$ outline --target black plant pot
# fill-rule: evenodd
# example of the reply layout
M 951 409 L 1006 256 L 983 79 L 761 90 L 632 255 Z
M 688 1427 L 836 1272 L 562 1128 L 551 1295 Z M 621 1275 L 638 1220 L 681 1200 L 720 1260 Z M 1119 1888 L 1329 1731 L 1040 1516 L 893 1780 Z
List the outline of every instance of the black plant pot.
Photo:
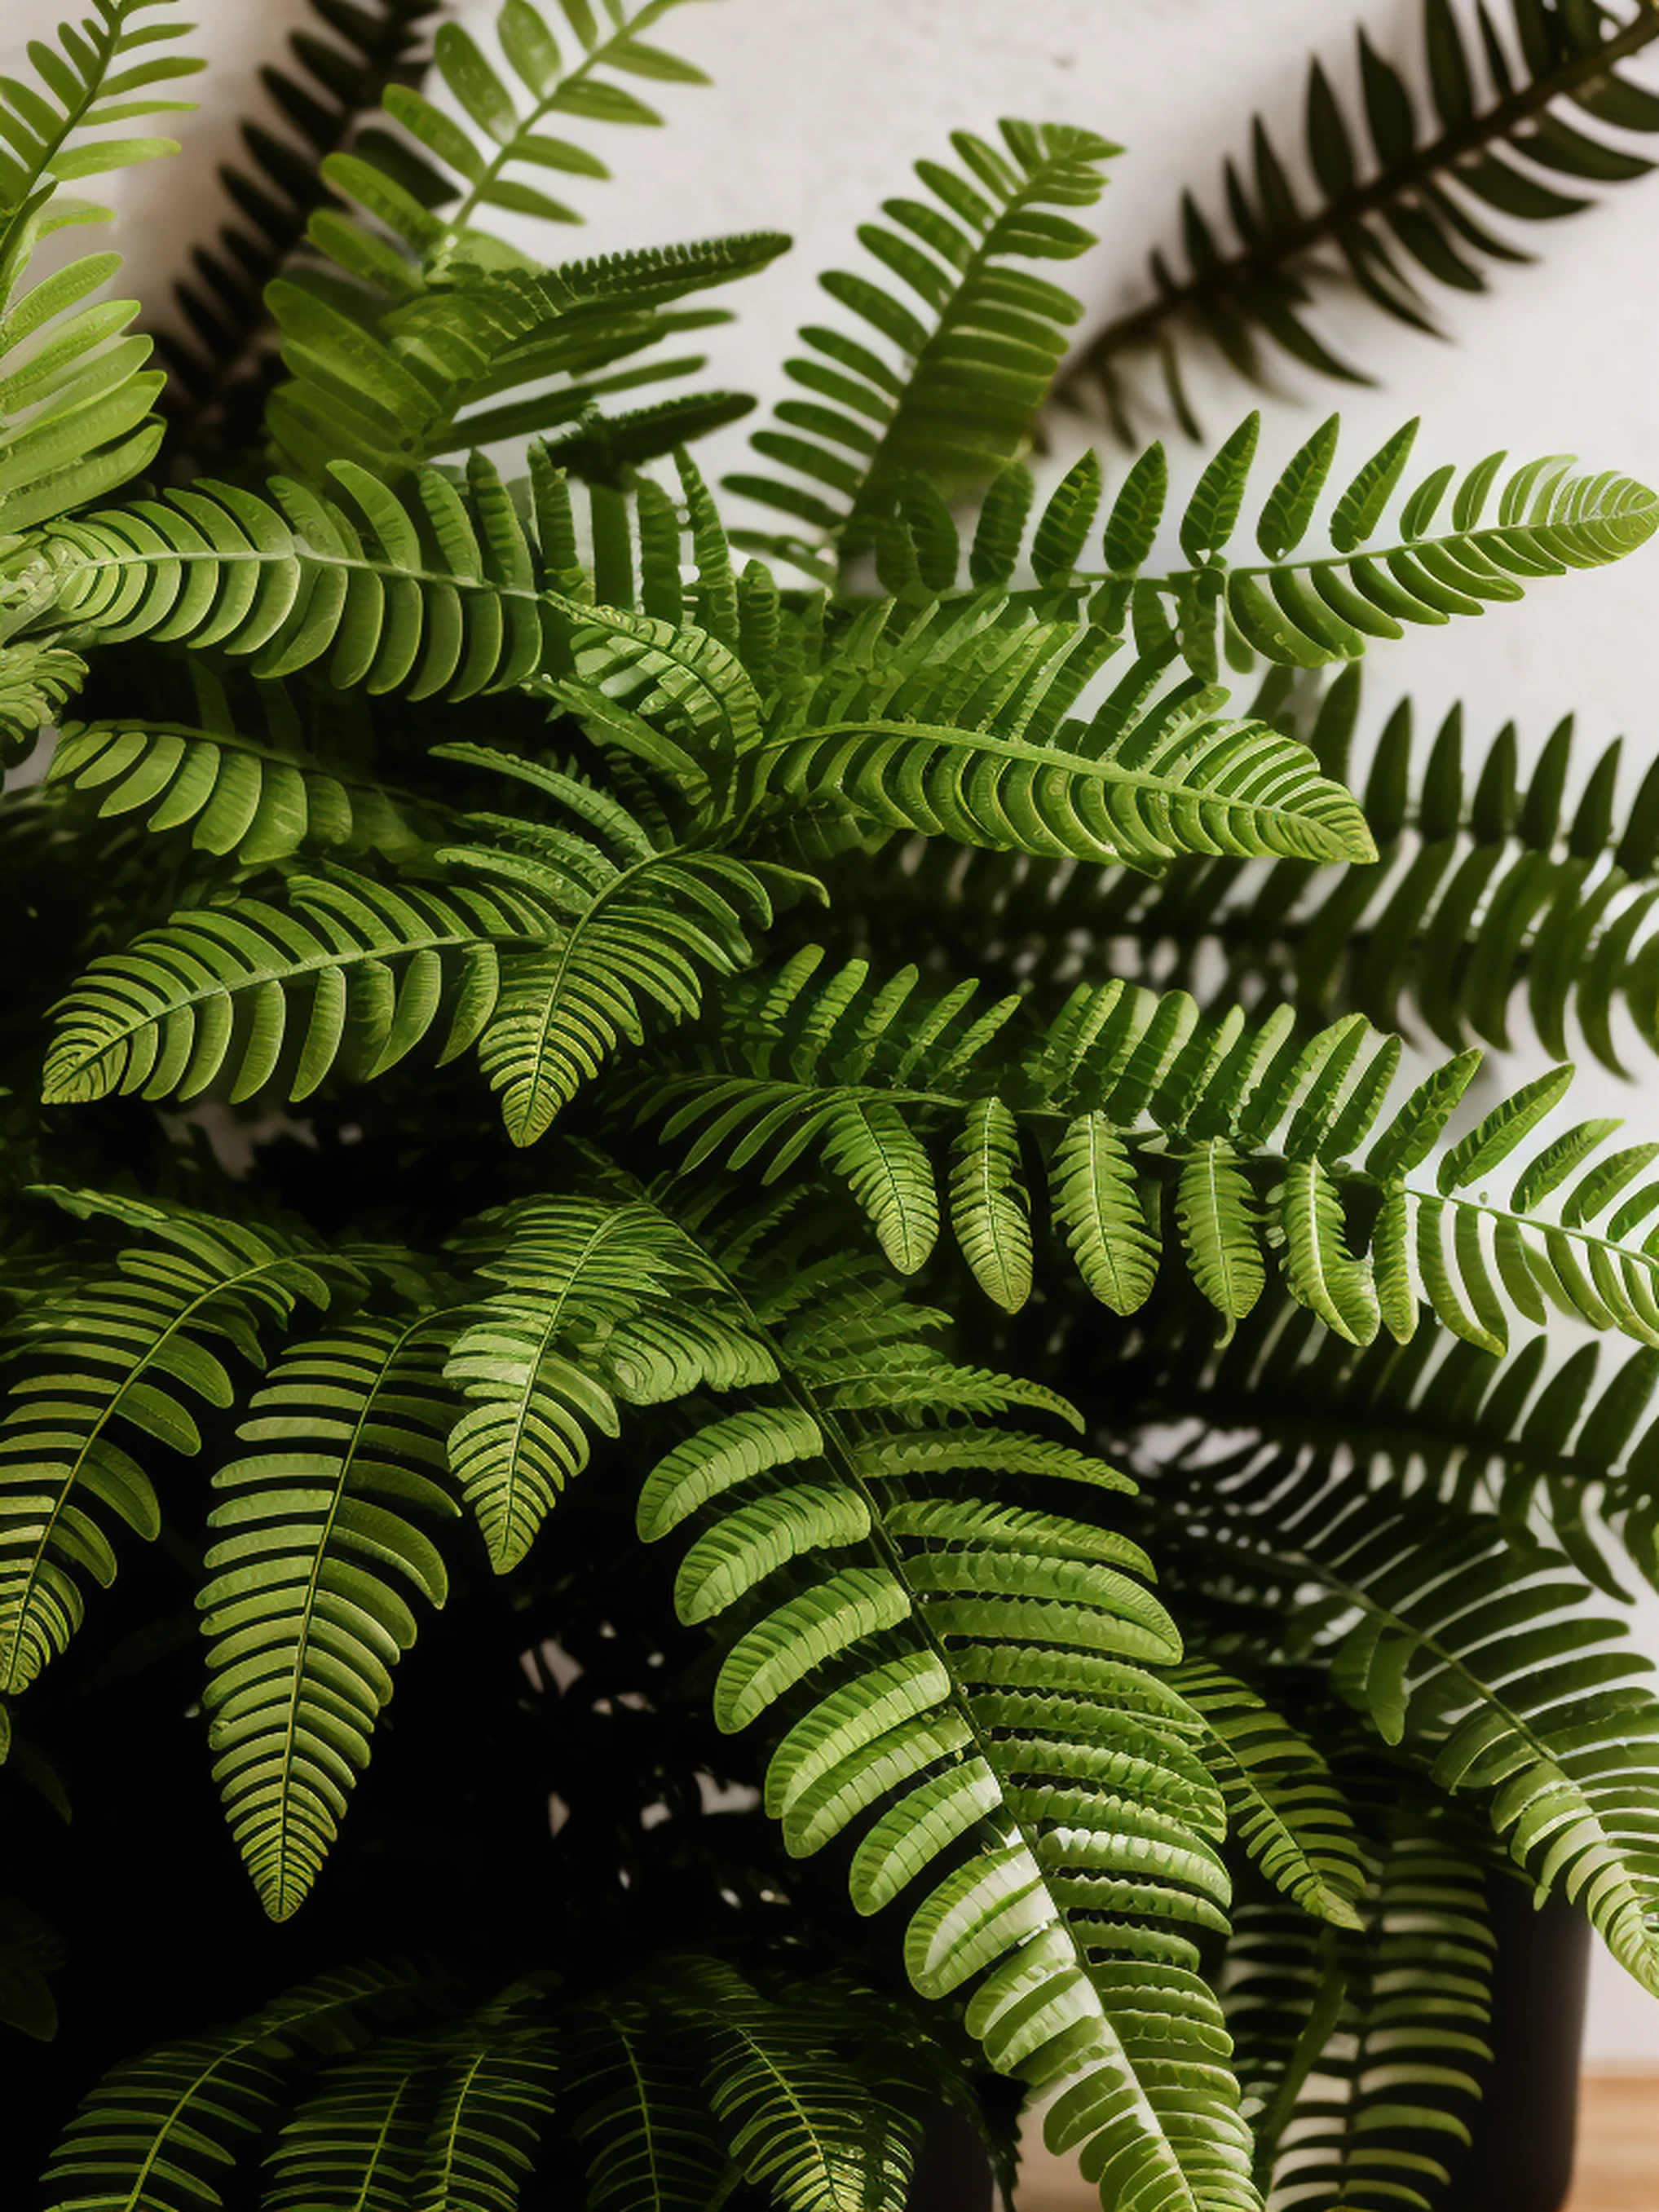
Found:
M 1493 2055 L 1468 2148 L 1449 2160 L 1449 2212 L 1559 2212 L 1571 2190 L 1576 2144 L 1580 2059 L 1591 1937 L 1583 1914 L 1559 1897 L 1534 1910 L 1530 1891 L 1521 1882 L 1499 1876 L 1492 1881 L 1490 1899 L 1496 1942 L 1490 2042 Z

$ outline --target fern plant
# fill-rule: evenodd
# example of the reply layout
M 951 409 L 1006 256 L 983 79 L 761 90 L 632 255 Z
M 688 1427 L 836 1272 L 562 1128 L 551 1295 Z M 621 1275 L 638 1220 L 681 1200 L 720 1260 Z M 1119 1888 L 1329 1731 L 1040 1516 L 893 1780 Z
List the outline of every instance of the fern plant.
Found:
M 1617 750 L 1576 769 L 1565 726 L 1522 784 L 1512 729 L 1468 766 L 1456 716 L 1425 751 L 1402 706 L 1351 789 L 1363 654 L 1641 549 L 1659 498 L 1615 469 L 1496 455 L 1417 471 L 1413 422 L 1362 459 L 1328 422 L 1270 461 L 1251 416 L 1189 477 L 1154 444 L 1107 488 L 1091 451 L 1038 498 L 1026 457 L 1079 307 L 1043 268 L 1081 253 L 1115 146 L 1091 131 L 1018 122 L 962 134 L 859 236 L 878 273 L 825 278 L 843 319 L 814 325 L 724 507 L 686 444 L 747 404 L 707 393 L 606 412 L 715 312 L 691 301 L 774 257 L 772 234 L 544 264 L 523 240 L 573 215 L 547 178 L 601 179 L 585 126 L 655 121 L 632 84 L 699 74 L 653 37 L 668 0 L 507 3 L 478 33 L 425 6 L 319 11 L 337 44 L 295 49 L 327 96 L 273 80 L 313 165 L 254 126 L 230 241 L 198 264 L 167 431 L 106 256 L 30 276 L 75 176 L 166 149 L 99 134 L 178 74 L 163 0 L 104 0 L 9 100 L 0 517 L 0 714 L 18 775 L 0 811 L 18 997 L 3 1022 L 7 1407 L 0 1438 L 0 1786 L 9 1796 L 0 2017 L 39 2041 L 19 2177 L 55 2212 L 332 2206 L 507 2212 L 553 2185 L 599 2211 L 902 2212 L 928 2131 L 972 2126 L 1007 2185 L 1022 2100 L 1112 2206 L 1160 2212 L 1443 2206 L 1486 2075 L 1493 1898 L 1513 1881 L 1571 1899 L 1626 1969 L 1659 1994 L 1659 1707 L 1622 1640 L 1628 1576 L 1658 1579 L 1659 1146 L 1571 1109 L 1570 1031 L 1609 1066 L 1654 1038 L 1654 777 L 1622 803 Z M 1407 146 L 1393 73 L 1367 64 L 1382 178 L 1334 224 L 1366 270 L 1437 175 L 1527 124 L 1528 158 L 1591 159 L 1548 104 L 1566 93 L 1614 124 L 1646 114 L 1611 67 L 1646 31 L 1563 6 L 1518 8 L 1527 86 L 1487 25 L 1502 120 L 1463 97 L 1462 33 L 1429 13 L 1447 140 Z M 1552 1066 L 1474 1094 L 1482 1042 L 1507 1047 L 1520 994 Z M 1256 226 L 1249 312 L 1291 337 L 1282 228 Z M 1321 177 L 1348 143 L 1321 95 Z M 1558 1322 L 1625 1341 L 1564 1351 Z

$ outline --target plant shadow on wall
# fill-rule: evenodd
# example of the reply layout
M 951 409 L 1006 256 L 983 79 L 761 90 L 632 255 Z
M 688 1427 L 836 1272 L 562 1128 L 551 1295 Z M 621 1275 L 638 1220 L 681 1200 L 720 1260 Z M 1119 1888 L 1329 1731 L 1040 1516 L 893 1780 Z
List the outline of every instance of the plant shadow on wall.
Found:
M 562 222 L 651 87 L 697 73 L 655 37 L 672 3 L 506 7 L 478 40 L 428 5 L 326 1 L 272 86 L 284 134 L 251 125 L 230 227 L 195 265 L 165 385 L 103 252 L 30 262 L 98 173 L 171 149 L 131 132 L 188 74 L 167 0 L 100 0 L 0 94 L 0 720 L 21 775 L 0 812 L 13 988 L 3 1020 L 10 1370 L 0 1559 L 6 1859 L 0 1954 L 18 2199 L 74 2212 L 343 2206 L 498 2212 L 563 2193 L 591 2206 L 900 2212 L 927 2115 L 959 2106 L 1007 2177 L 1022 2083 L 1109 2205 L 1158 2212 L 1435 2205 L 1483 2077 L 1494 1893 L 1520 1883 L 1571 1899 L 1629 1972 L 1659 1991 L 1659 1709 L 1624 1640 L 1622 1564 L 1659 1578 L 1659 1146 L 1572 1116 L 1565 1065 L 1473 1112 L 1468 1085 L 1524 1006 L 1552 1054 L 1659 1046 L 1659 789 L 1556 737 L 1523 781 L 1510 728 L 1471 759 L 1456 716 L 1425 748 L 1405 708 L 1359 740 L 1358 657 L 1642 546 L 1659 501 L 1623 474 L 1499 457 L 1423 470 L 1411 425 L 1364 457 L 1324 422 L 1283 467 L 1260 459 L 1254 416 L 1197 461 L 1080 459 L 1040 507 L 1022 458 L 1080 311 L 1048 271 L 1081 252 L 1114 147 L 1068 127 L 961 133 L 860 236 L 878 273 L 838 275 L 734 494 L 781 525 L 732 528 L 687 448 L 748 403 L 699 386 L 709 292 L 763 269 L 786 241 L 753 235 L 544 266 L 493 234 L 496 210 Z M 1267 137 L 1229 191 L 1237 252 L 1188 210 L 1189 273 L 1084 355 L 1129 423 L 1128 354 L 1150 344 L 1179 413 L 1189 325 L 1254 374 L 1263 343 L 1352 374 L 1316 331 L 1325 247 L 1380 307 L 1427 320 L 1425 280 L 1469 289 L 1522 222 L 1637 170 L 1659 102 L 1618 70 L 1659 17 L 1517 0 L 1512 25 L 1426 13 L 1437 136 L 1368 48 L 1365 155 L 1320 74 L 1309 106 L 1318 210 L 1297 204 Z

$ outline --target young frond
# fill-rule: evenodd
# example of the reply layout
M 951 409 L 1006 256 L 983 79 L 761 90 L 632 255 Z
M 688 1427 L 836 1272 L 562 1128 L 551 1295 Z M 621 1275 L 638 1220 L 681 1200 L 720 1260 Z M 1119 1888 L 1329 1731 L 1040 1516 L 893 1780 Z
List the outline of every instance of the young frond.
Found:
M 1096 389 L 1126 443 L 1143 398 L 1135 366 L 1158 357 L 1169 405 L 1191 436 L 1200 434 L 1182 383 L 1179 355 L 1190 339 L 1200 338 L 1250 383 L 1267 385 L 1279 352 L 1321 374 L 1359 383 L 1370 379 L 1330 345 L 1308 313 L 1336 275 L 1395 320 L 1429 333 L 1442 329 L 1441 288 L 1466 294 L 1486 289 L 1485 264 L 1530 260 L 1513 240 L 1490 228 L 1491 213 L 1522 223 L 1561 218 L 1593 204 L 1583 189 L 1644 176 L 1653 163 L 1605 132 L 1659 131 L 1659 98 L 1616 66 L 1651 42 L 1656 27 L 1648 7 L 1585 9 L 1567 0 L 1512 0 L 1505 33 L 1500 9 L 1480 11 L 1480 42 L 1447 0 L 1424 0 L 1423 43 L 1431 111 L 1425 125 L 1401 71 L 1358 33 L 1364 125 L 1349 116 L 1319 60 L 1310 65 L 1303 131 L 1314 198 L 1304 200 L 1266 123 L 1255 118 L 1249 161 L 1224 163 L 1228 222 L 1221 227 L 1186 192 L 1182 205 L 1183 273 L 1160 252 L 1152 256 L 1152 300 L 1100 331 L 1066 379 L 1068 398 Z
M 883 205 L 889 223 L 862 226 L 858 239 L 909 300 L 862 276 L 832 270 L 820 279 L 826 292 L 869 328 L 884 352 L 834 327 L 807 326 L 799 335 L 811 352 L 786 364 L 802 396 L 779 403 L 775 426 L 753 434 L 755 452 L 791 475 L 733 474 L 727 486 L 836 541 L 842 556 L 869 546 L 900 488 L 914 477 L 946 495 L 980 484 L 1022 450 L 1080 309 L 1069 295 L 1018 264 L 1074 258 L 1093 242 L 1091 234 L 1055 209 L 1090 207 L 1103 190 L 1102 164 L 1119 149 L 1093 134 L 1068 126 L 1002 123 L 1000 148 L 961 131 L 951 142 L 960 167 L 926 161 L 915 171 L 928 198 L 896 198 Z
M 325 1309 L 343 1261 L 290 1235 L 201 1216 L 144 1207 L 148 1239 L 120 1253 L 113 1273 L 93 1274 L 32 1303 L 13 1328 L 12 1406 L 0 1431 L 0 1688 L 16 1693 L 64 1650 L 82 1620 L 85 1577 L 106 1587 L 118 1571 L 112 1523 L 151 1540 L 161 1524 L 151 1476 L 137 1455 L 143 1439 L 189 1456 L 202 1448 L 191 1400 L 218 1408 L 232 1404 L 235 1391 L 221 1351 L 259 1366 L 261 1329 L 288 1320 L 300 1299 Z
M 446 1478 L 444 1442 L 458 1407 L 442 1382 L 446 1349 L 442 1325 L 423 1311 L 398 1321 L 362 1317 L 328 1335 L 293 1346 L 253 1400 L 238 1435 L 256 1450 L 216 1472 L 205 1583 L 198 1598 L 209 1644 L 210 1746 L 228 1820 L 268 1913 L 282 1920 L 299 1908 L 335 1838 L 349 1791 L 369 1756 L 372 1731 L 392 1691 L 392 1669 L 417 1632 L 412 1596 L 441 1606 L 448 1586 L 443 1559 L 421 1523 L 459 1511 Z

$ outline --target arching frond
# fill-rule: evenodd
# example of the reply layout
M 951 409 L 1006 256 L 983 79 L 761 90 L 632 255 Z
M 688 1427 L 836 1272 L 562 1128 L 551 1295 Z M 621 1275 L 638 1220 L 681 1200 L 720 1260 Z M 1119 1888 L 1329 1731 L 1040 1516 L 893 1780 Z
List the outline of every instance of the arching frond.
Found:
M 503 1285 L 457 1340 L 446 1374 L 470 1404 L 450 1437 L 449 1462 L 478 1519 L 495 1570 L 505 1572 L 522 1557 L 561 1490 L 587 1463 L 593 1431 L 615 1436 L 620 1425 L 616 1400 L 656 1402 L 706 1384 L 722 1389 L 766 1376 L 770 1361 L 708 1297 L 709 1269 L 685 1234 L 650 1205 L 575 1199 L 525 1202 L 495 1218 L 480 1274 Z
M 500 948 L 535 949 L 549 926 L 542 909 L 512 885 L 406 884 L 398 890 L 341 870 L 333 875 L 289 878 L 283 905 L 247 896 L 177 914 L 164 927 L 139 936 L 129 951 L 97 960 L 58 1010 L 59 1030 L 46 1061 L 44 1094 L 49 1103 L 82 1103 L 120 1091 L 188 1098 L 222 1083 L 233 1100 L 251 1097 L 277 1078 L 293 1099 L 311 1095 L 339 1062 L 360 1078 L 393 1066 L 443 1022 L 442 1060 L 453 1058 L 477 1041 L 497 1001 Z
M 341 1260 L 292 1235 L 198 1215 L 142 1208 L 149 1237 L 118 1255 L 112 1273 L 94 1274 L 32 1303 L 14 1328 L 13 1403 L 0 1431 L 0 1683 L 11 1693 L 26 1687 L 68 1644 L 84 1613 L 83 1577 L 107 1586 L 117 1571 L 112 1524 L 152 1539 L 160 1528 L 160 1509 L 138 1439 L 192 1455 L 202 1444 L 191 1401 L 225 1407 L 235 1395 L 221 1350 L 258 1366 L 261 1328 L 288 1318 L 301 1298 L 325 1308 Z
M 703 2212 L 733 2169 L 708 2106 L 696 2042 L 667 2035 L 645 1996 L 621 1992 L 580 2009 L 568 2031 L 567 2077 L 576 2107 L 575 2127 L 585 2162 L 591 2212 L 630 2212 L 647 2205 L 654 2212 Z
M 763 459 L 792 471 L 787 478 L 739 472 L 727 485 L 836 540 L 842 555 L 867 548 L 899 487 L 914 476 L 946 495 L 978 484 L 1022 450 L 1079 309 L 1071 296 L 1018 264 L 1074 258 L 1093 242 L 1091 234 L 1055 209 L 1091 206 L 1103 187 L 1100 165 L 1119 149 L 1077 127 L 1003 122 L 1000 148 L 962 131 L 951 141 L 960 168 L 931 161 L 916 165 L 927 199 L 898 198 L 883 204 L 890 223 L 862 226 L 858 239 L 915 304 L 861 276 L 832 270 L 820 280 L 831 298 L 859 317 L 886 350 L 879 353 L 834 327 L 807 326 L 799 335 L 810 353 L 787 366 L 804 397 L 779 403 L 775 426 L 756 433 L 751 442 Z
M 258 1449 L 217 1470 L 204 1585 L 198 1599 L 210 1645 L 210 1745 L 229 1823 L 268 1912 L 281 1920 L 298 1910 L 335 1839 L 349 1792 L 369 1757 L 372 1731 L 392 1691 L 392 1669 L 417 1632 L 412 1595 L 441 1606 L 448 1586 L 442 1555 L 420 1523 L 459 1510 L 446 1480 L 444 1444 L 457 1405 L 443 1386 L 444 1329 L 428 1312 L 403 1320 L 362 1318 L 327 1336 L 293 1346 L 252 1401 L 239 1437 Z
M 1097 388 L 1125 441 L 1142 404 L 1136 364 L 1158 357 L 1169 403 L 1184 428 L 1200 435 L 1181 377 L 1180 354 L 1190 338 L 1203 337 L 1239 374 L 1261 386 L 1271 379 L 1276 350 L 1321 374 L 1369 382 L 1308 317 L 1334 273 L 1395 320 L 1429 332 L 1440 329 L 1443 287 L 1464 294 L 1486 288 L 1486 264 L 1533 258 L 1489 226 L 1492 210 L 1509 222 L 1553 221 L 1591 204 L 1583 188 L 1644 176 L 1653 163 L 1604 131 L 1659 131 L 1659 100 L 1617 66 L 1656 35 L 1648 8 L 1583 10 L 1568 0 L 1514 0 L 1510 10 L 1481 10 L 1479 38 L 1447 0 L 1425 0 L 1422 40 L 1431 109 L 1425 123 L 1401 70 L 1358 33 L 1364 126 L 1349 116 L 1319 60 L 1310 64 L 1303 137 L 1314 191 L 1309 201 L 1261 117 L 1255 118 L 1250 159 L 1224 165 L 1229 217 L 1219 224 L 1187 192 L 1182 204 L 1183 270 L 1159 252 L 1151 260 L 1154 298 L 1101 330 L 1066 377 L 1069 398 Z
M 1202 1723 L 1144 1668 L 1177 1656 L 1174 1627 L 1140 1580 L 1138 1547 L 1046 1502 L 1049 1483 L 1113 1486 L 1121 1480 L 1081 1453 L 980 1425 L 945 1427 L 950 1394 L 921 1404 L 882 1389 L 883 1366 L 855 1325 L 860 1309 L 819 1300 L 798 1311 L 787 1284 L 774 1346 L 789 1400 L 699 1432 L 650 1478 L 641 1505 L 641 1533 L 655 1538 L 688 1522 L 698 1529 L 680 1580 L 681 1610 L 696 1619 L 737 1608 L 714 1701 L 717 1721 L 732 1731 L 766 1720 L 775 1741 L 765 1794 L 795 1856 L 856 1837 L 850 1884 L 863 1912 L 905 1899 L 907 1968 L 924 1996 L 969 1992 L 968 2024 L 994 2063 L 1053 2097 L 1047 2129 L 1056 2148 L 1082 2147 L 1085 2169 L 1103 2189 L 1172 2207 L 1254 2206 L 1247 2148 L 1214 2005 L 1196 1973 L 1198 1935 L 1224 1926 L 1228 1887 L 1214 1849 L 1224 1825 L 1219 1794 L 1188 1746 Z M 897 1355 L 928 1318 L 889 1308 L 885 1340 Z
M 422 1980 L 406 1970 L 362 1967 L 325 1974 L 258 2009 L 233 2027 L 163 2045 L 117 2066 L 85 2100 L 65 2132 L 45 2177 L 48 2212 L 196 2212 L 223 2204 L 217 2184 L 274 2115 L 289 2074 L 303 2071 L 367 2026 L 398 2019 L 419 2000 Z

